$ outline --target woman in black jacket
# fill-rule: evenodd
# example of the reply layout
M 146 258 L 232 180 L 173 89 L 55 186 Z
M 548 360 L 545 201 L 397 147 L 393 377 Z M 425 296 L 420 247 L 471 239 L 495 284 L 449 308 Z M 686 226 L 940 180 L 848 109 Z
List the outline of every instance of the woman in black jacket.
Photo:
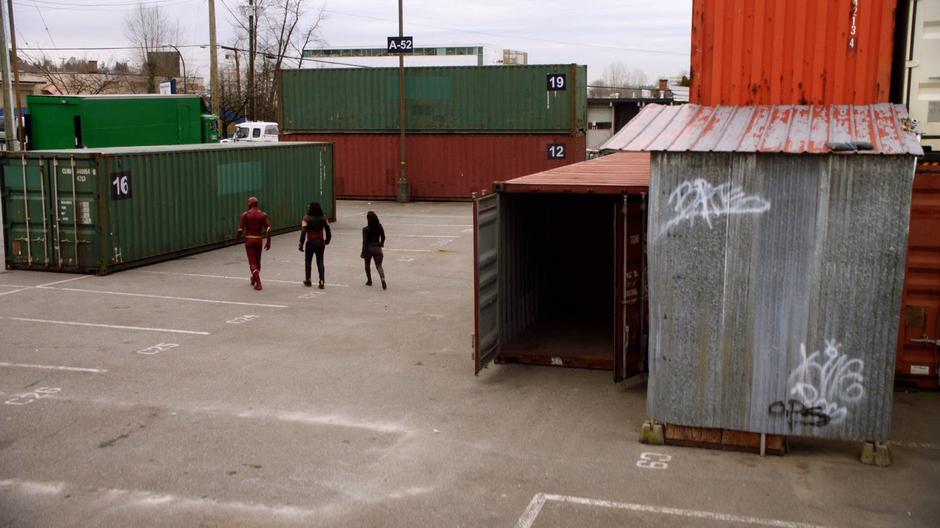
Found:
M 383 289 L 387 289 L 384 270 L 382 264 L 384 256 L 383 250 L 385 239 L 385 234 L 384 229 L 377 216 L 372 210 L 367 213 L 367 225 L 362 230 L 362 234 L 363 242 L 361 256 L 365 261 L 365 271 L 367 279 L 366 286 L 372 286 L 371 267 L 371 261 L 374 260 L 376 268 L 380 276 Z
M 305 279 L 303 284 L 308 287 L 312 286 L 311 279 L 311 264 L 312 258 L 315 254 L 319 278 L 318 288 L 323 290 L 325 286 L 324 261 L 325 246 L 331 242 L 331 230 L 321 206 L 318 202 L 310 202 L 307 213 L 302 220 L 300 239 L 298 250 L 305 252 Z

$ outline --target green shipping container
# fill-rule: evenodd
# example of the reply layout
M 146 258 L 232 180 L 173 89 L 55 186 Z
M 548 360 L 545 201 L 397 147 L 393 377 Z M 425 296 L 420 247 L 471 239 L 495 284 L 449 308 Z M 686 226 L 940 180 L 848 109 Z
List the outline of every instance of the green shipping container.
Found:
M 587 67 L 570 64 L 560 65 L 437 67 L 406 68 L 406 127 L 410 133 L 576 133 L 585 131 L 587 100 Z M 281 70 L 280 75 L 280 124 L 283 133 L 335 132 L 380 133 L 398 132 L 400 124 L 399 70 L 395 68 L 369 68 L 365 69 L 311 69 Z
M 219 144 L 43 151 L 5 154 L 2 159 L 2 204 L 6 264 L 8 268 L 64 271 L 104 274 L 116 270 L 234 244 L 237 228 L 248 197 L 255 195 L 270 218 L 275 234 L 297 229 L 310 201 L 319 201 L 330 218 L 335 218 L 332 145 L 327 143 L 236 143 Z
M 194 95 L 168 95 L 147 94 L 143 95 L 28 96 L 27 103 L 29 111 L 27 136 L 30 150 L 156 145 L 194 144 L 218 141 L 218 134 L 209 134 L 207 128 L 212 124 L 206 122 L 204 105 L 201 97 Z

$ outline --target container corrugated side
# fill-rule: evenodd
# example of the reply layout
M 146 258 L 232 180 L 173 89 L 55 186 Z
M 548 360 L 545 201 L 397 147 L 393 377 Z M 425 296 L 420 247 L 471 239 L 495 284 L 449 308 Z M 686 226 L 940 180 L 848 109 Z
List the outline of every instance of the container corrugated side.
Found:
M 795 104 L 869 104 L 887 102 L 889 98 L 894 39 L 896 0 L 869 0 L 862 2 L 847 0 L 695 0 L 693 4 L 691 75 L 690 102 L 712 106 L 722 105 Z
M 298 143 L 255 145 L 201 145 L 174 148 L 164 147 L 30 152 L 24 156 L 8 155 L 3 158 L 4 227 L 7 243 L 7 266 L 18 268 L 104 273 L 129 266 L 138 265 L 235 243 L 235 232 L 248 195 L 258 196 L 262 209 L 269 213 L 274 232 L 296 229 L 309 201 L 320 200 L 328 216 L 335 217 L 331 145 Z
M 152 145 L 194 144 L 201 142 L 201 128 L 202 100 L 197 96 L 174 96 L 170 97 L 142 96 L 134 97 L 28 96 L 30 128 L 29 143 L 31 150 L 66 149 L 81 146 L 93 148 Z M 76 118 L 80 119 L 80 132 L 82 145 L 76 145 Z
M 937 235 L 940 231 L 940 155 L 920 163 L 915 176 L 912 198 L 904 293 L 897 351 L 896 372 L 899 385 L 912 385 L 922 388 L 937 389 L 940 383 L 940 239 Z
M 567 64 L 549 65 L 470 67 L 419 67 L 406 69 L 406 126 L 408 131 L 421 133 L 462 132 L 498 133 L 575 132 L 586 129 L 587 95 L 587 67 Z M 399 74 L 398 68 L 370 68 L 366 69 L 315 69 L 283 70 L 280 75 L 280 129 L 286 133 L 315 132 L 395 132 L 400 126 Z M 566 85 L 563 90 L 549 90 L 549 75 L 564 75 Z
M 406 141 L 407 171 L 413 199 L 422 200 L 469 200 L 473 192 L 492 191 L 494 183 L 584 160 L 586 155 L 584 135 L 572 136 L 565 134 L 424 134 L 408 136 Z M 336 193 L 338 198 L 355 199 L 394 199 L 399 172 L 399 136 L 387 134 L 295 134 L 281 136 L 281 141 L 320 141 L 333 143 L 336 162 Z M 549 145 L 563 145 L 567 154 L 564 160 L 548 159 Z
M 650 377 L 646 409 L 651 418 L 671 424 L 786 435 L 885 441 L 890 431 L 897 341 L 914 164 L 912 156 L 869 156 L 653 152 L 649 207 Z

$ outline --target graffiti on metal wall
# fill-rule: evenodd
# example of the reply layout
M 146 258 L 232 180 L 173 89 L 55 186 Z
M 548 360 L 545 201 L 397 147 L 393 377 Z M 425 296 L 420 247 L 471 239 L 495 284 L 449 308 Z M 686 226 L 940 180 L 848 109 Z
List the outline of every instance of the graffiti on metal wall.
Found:
M 660 237 L 679 224 L 687 221 L 691 227 L 700 219 L 711 229 L 713 219 L 723 216 L 750 214 L 758 214 L 768 211 L 771 206 L 770 202 L 760 196 L 746 194 L 740 186 L 733 185 L 729 182 L 715 186 L 701 178 L 684 181 L 673 190 L 667 201 L 676 215 L 665 223 L 656 238 Z
M 789 375 L 788 388 L 790 398 L 786 403 L 779 401 L 772 403 L 768 409 L 771 414 L 783 414 L 791 428 L 794 423 L 811 426 L 823 426 L 843 423 L 848 415 L 848 406 L 861 400 L 865 396 L 864 377 L 864 360 L 850 357 L 840 350 L 841 344 L 834 340 L 826 340 L 825 349 L 808 354 L 804 343 L 800 347 L 800 365 Z

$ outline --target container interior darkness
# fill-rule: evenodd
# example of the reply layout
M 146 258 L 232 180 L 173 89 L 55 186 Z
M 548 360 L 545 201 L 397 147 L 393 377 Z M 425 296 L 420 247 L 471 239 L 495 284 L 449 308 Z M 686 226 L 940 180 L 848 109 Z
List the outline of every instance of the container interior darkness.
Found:
M 501 285 L 501 362 L 525 362 L 613 369 L 613 360 L 616 287 L 615 266 L 615 212 L 621 197 L 577 194 L 502 193 L 501 199 L 500 263 Z

